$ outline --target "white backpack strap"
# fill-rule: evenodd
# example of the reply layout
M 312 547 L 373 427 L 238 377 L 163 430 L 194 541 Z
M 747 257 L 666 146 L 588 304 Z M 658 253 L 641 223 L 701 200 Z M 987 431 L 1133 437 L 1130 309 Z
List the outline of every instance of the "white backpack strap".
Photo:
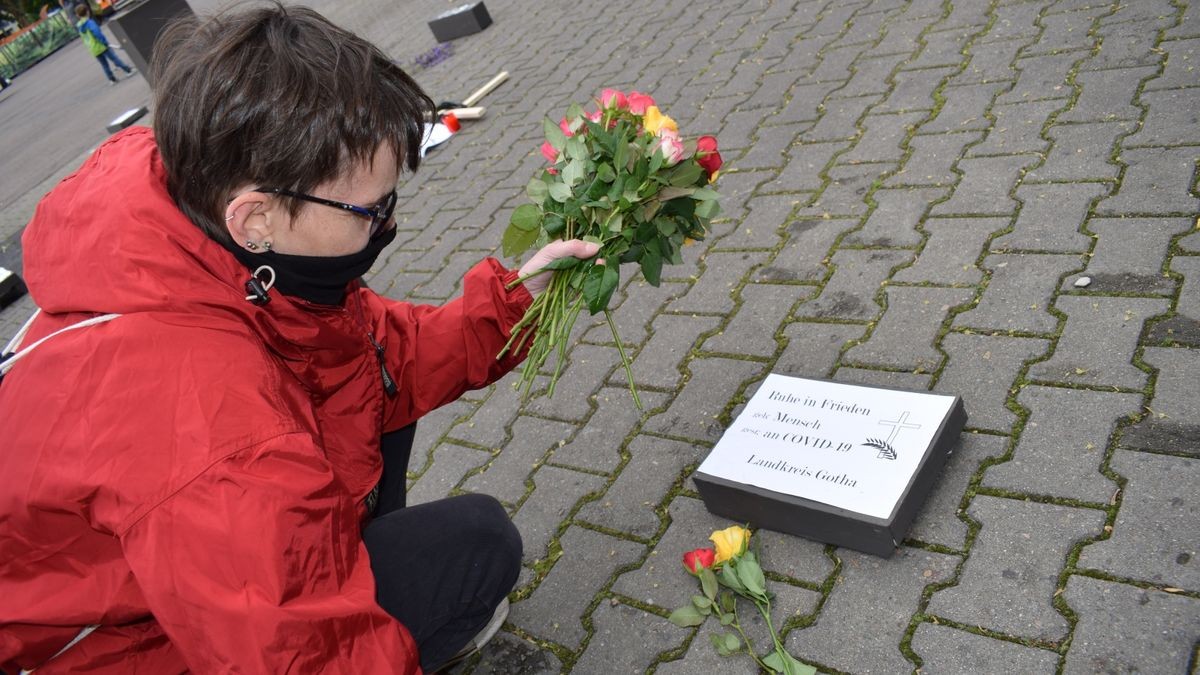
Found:
M 15 363 L 26 356 L 44 342 L 62 333 L 106 322 L 119 317 L 121 314 L 104 314 L 62 328 L 42 338 L 3 361 L 0 365 L 0 376 L 5 375 Z M 32 317 L 9 345 L 18 344 L 34 318 Z
M 2 355 L 14 353 L 19 347 L 21 342 L 32 324 L 41 312 L 41 308 L 36 308 L 32 315 L 28 319 L 17 332 L 0 353 Z

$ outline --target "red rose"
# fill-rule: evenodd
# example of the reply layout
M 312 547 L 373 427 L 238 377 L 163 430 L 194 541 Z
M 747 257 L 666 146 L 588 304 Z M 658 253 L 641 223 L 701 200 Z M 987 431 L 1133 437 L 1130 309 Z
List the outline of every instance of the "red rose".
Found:
M 717 139 L 712 136 L 700 136 L 697 141 L 697 146 L 696 161 L 706 172 L 710 181 L 712 180 L 721 167 L 723 163 L 722 157 L 717 150 Z
M 542 145 L 540 151 L 545 159 L 552 164 L 556 162 L 558 157 L 558 151 L 551 145 L 549 141 L 545 141 Z
M 683 565 L 692 575 L 698 575 L 701 569 L 708 569 L 713 566 L 715 559 L 715 551 L 710 548 L 701 548 L 684 553 L 683 558 Z

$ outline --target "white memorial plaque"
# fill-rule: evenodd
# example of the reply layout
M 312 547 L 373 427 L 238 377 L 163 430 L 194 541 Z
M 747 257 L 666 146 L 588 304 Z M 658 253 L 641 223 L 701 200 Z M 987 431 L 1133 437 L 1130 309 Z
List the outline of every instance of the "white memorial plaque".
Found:
M 776 524 L 766 526 L 878 553 L 900 540 L 966 420 L 959 397 L 925 392 L 911 392 L 770 374 L 697 470 L 695 479 L 708 508 L 715 513 Z M 864 528 L 843 527 L 841 523 L 860 520 Z M 880 542 L 861 542 L 864 537 Z

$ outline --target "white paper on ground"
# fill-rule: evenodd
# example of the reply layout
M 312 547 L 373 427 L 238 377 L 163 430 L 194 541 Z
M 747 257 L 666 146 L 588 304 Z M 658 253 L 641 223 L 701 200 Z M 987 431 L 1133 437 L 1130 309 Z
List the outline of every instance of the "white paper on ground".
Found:
M 426 125 L 424 135 L 419 150 L 419 155 L 423 158 L 428 150 L 441 144 L 450 138 L 453 134 L 445 124 L 439 122 L 431 125 Z
M 702 473 L 819 502 L 877 518 L 888 519 L 954 402 L 954 396 L 896 391 L 770 374 L 698 469 Z

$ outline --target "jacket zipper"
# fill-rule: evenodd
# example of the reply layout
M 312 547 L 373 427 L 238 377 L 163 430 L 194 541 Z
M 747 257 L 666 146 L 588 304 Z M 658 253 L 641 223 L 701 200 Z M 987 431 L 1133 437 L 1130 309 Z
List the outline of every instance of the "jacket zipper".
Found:
M 384 349 L 375 338 L 366 321 L 365 313 L 362 308 L 361 300 L 355 293 L 354 297 L 360 326 L 364 331 L 375 352 L 380 371 L 381 379 L 385 392 L 389 398 L 394 398 L 398 393 L 398 385 L 387 369 Z

